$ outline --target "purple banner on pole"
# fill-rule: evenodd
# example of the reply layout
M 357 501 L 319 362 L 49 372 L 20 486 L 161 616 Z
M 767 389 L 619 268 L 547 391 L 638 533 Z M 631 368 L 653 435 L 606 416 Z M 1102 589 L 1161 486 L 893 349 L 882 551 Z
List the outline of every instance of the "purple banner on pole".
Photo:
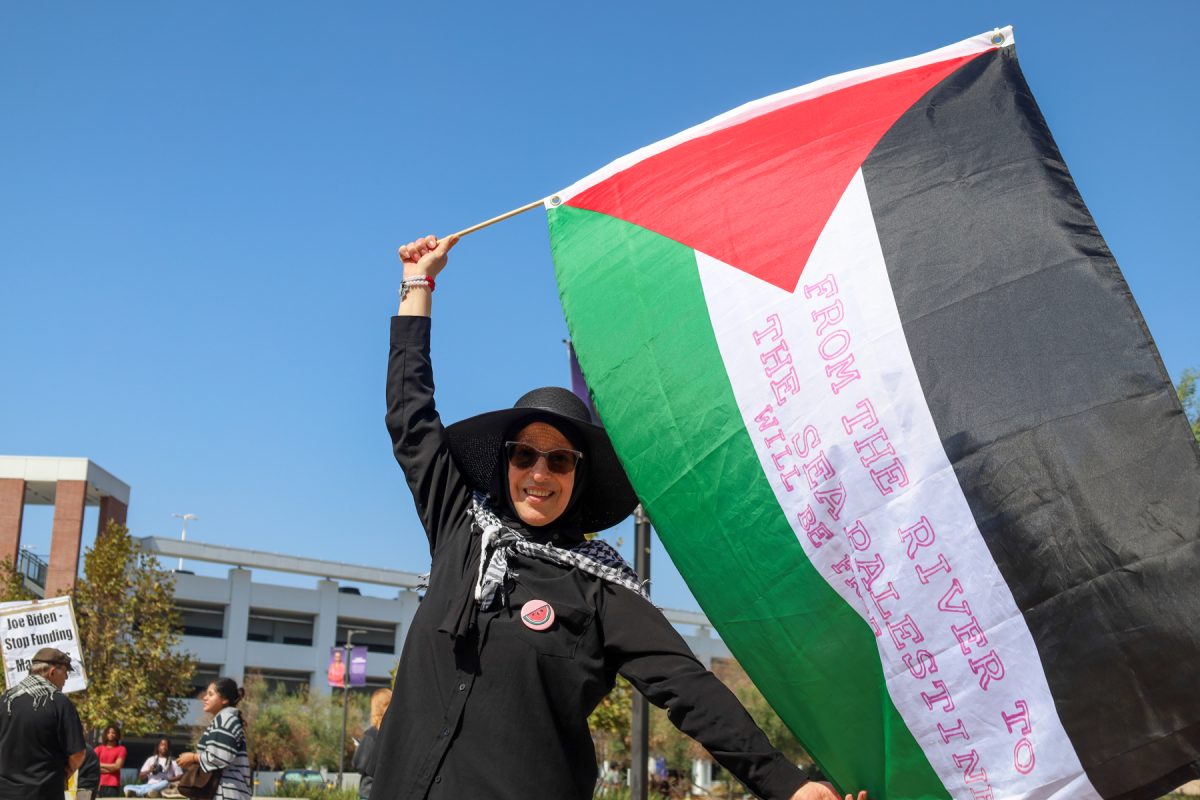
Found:
M 327 675 L 328 684 L 335 687 L 354 686 L 366 686 L 367 662 L 367 654 L 368 650 L 366 646 L 355 646 L 351 648 L 348 666 L 346 660 L 346 648 L 335 646 L 330 649 L 330 657 Z
M 365 686 L 367 673 L 367 656 L 368 648 L 365 646 L 356 646 L 352 648 L 349 667 L 350 683 L 351 686 Z

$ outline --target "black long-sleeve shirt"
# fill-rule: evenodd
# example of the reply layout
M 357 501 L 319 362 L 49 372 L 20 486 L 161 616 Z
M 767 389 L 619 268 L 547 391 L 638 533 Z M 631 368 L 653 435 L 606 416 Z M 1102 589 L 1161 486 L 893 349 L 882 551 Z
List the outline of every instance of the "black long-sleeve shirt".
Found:
M 364 732 L 361 740 L 354 752 L 352 759 L 352 767 L 360 773 L 360 780 L 358 790 L 358 797 L 362 800 L 366 800 L 370 797 L 373 780 L 373 771 L 375 767 L 375 747 L 379 732 L 375 726 L 370 726 Z
M 512 554 L 507 604 L 478 613 L 465 637 L 452 637 L 462 598 L 474 590 L 482 544 L 467 512 L 472 493 L 449 452 L 446 435 L 434 405 L 428 317 L 393 317 L 387 388 L 387 427 L 429 539 L 432 562 L 429 588 L 406 637 L 390 705 L 380 730 L 372 795 L 381 798 L 476 798 L 526 800 L 530 797 L 591 799 L 598 769 L 586 718 L 622 674 L 654 704 L 667 709 L 672 723 L 704 745 L 718 762 L 764 798 L 788 798 L 805 780 L 805 774 L 774 749 L 730 691 L 698 661 L 665 617 L 640 595 L 572 568 Z M 533 598 L 551 604 L 557 620 L 548 630 L 531 630 L 520 621 L 519 608 Z

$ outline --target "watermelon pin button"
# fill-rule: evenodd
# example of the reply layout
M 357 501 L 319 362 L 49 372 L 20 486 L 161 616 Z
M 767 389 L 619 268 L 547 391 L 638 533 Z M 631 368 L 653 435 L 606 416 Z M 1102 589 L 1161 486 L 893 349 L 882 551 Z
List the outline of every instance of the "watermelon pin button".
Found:
M 521 610 L 521 619 L 525 626 L 536 631 L 545 631 L 553 625 L 556 616 L 553 609 L 546 601 L 534 599 L 525 603 Z

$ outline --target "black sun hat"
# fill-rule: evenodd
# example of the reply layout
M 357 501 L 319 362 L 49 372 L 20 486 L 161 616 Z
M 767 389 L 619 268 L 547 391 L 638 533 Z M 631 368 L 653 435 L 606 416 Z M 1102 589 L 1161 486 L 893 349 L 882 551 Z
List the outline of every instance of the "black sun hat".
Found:
M 558 387 L 544 387 L 529 392 L 518 399 L 512 408 L 484 413 L 453 424 L 447 428 L 450 450 L 456 462 L 470 483 L 481 490 L 493 487 L 500 471 L 505 440 L 525 424 L 541 421 L 554 425 L 578 448 L 584 452 L 584 486 L 576 504 L 580 514 L 580 523 L 584 531 L 599 531 L 613 526 L 633 512 L 638 500 L 604 429 L 593 423 L 586 405 L 571 391 Z

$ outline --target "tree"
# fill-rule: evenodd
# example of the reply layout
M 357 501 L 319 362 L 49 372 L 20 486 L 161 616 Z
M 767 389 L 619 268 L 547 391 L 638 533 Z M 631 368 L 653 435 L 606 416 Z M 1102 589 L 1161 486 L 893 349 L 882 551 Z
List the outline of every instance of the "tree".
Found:
M 0 561 L 0 602 L 23 601 L 37 599 L 35 595 L 27 588 L 24 577 L 16 568 L 12 561 L 6 558 Z
M 324 767 L 331 770 L 337 770 L 339 749 L 341 742 L 343 689 L 335 689 L 328 695 L 319 694 L 309 689 L 310 717 L 308 721 L 313 738 L 310 759 L 315 768 Z M 360 738 L 366 727 L 363 723 L 369 712 L 369 692 L 351 690 L 349 698 L 345 760 L 345 768 L 349 769 L 355 747 L 353 739 Z
M 775 747 L 794 763 L 812 765 L 812 759 L 782 720 L 770 706 L 735 659 L 713 659 L 712 671 L 734 693 Z M 633 687 L 619 675 L 614 689 L 594 710 L 588 720 L 599 759 L 630 759 Z M 650 754 L 665 758 L 668 768 L 689 775 L 692 759 L 712 759 L 702 746 L 674 727 L 664 710 L 650 707 Z
M 337 769 L 342 717 L 342 697 L 340 692 L 324 695 L 308 690 L 290 691 L 278 684 L 272 684 L 252 673 L 245 681 L 246 696 L 240 706 L 249 735 L 247 742 L 251 763 L 258 769 L 318 768 Z M 370 693 L 352 690 L 350 697 L 345 762 L 348 769 L 353 755 L 354 738 L 360 738 L 368 723 Z
M 632 701 L 634 690 L 626 679 L 618 675 L 613 690 L 598 704 L 589 717 L 588 722 L 597 751 L 599 760 L 628 759 L 631 745 Z
M 811 765 L 813 760 L 791 731 L 766 700 L 739 664 L 733 659 L 720 659 L 713 662 L 713 671 L 735 694 L 775 747 L 794 763 Z
M 305 707 L 306 696 L 288 692 L 278 685 L 271 686 L 257 674 L 250 674 L 243 683 L 246 695 L 240 706 L 247 730 L 253 732 L 247 741 L 251 764 L 257 769 L 281 769 L 307 766 L 309 762 L 310 733 L 306 724 L 308 711 Z
M 693 759 L 711 759 L 710 754 L 695 740 L 679 731 L 670 720 L 665 710 L 650 706 L 650 722 L 649 745 L 651 754 L 655 757 L 663 757 L 669 770 L 677 770 L 686 775 L 691 775 L 691 763 Z
M 97 730 L 110 723 L 119 723 L 127 735 L 141 735 L 172 730 L 187 711 L 183 698 L 191 694 L 191 680 L 195 665 L 193 658 L 177 651 L 182 635 L 182 619 L 174 604 L 174 576 L 161 568 L 156 558 L 138 549 L 126 527 L 111 521 L 84 555 L 84 574 L 74 588 L 73 601 L 81 641 L 82 657 L 90 683 L 87 691 L 72 697 L 86 729 Z
M 0 602 L 6 602 L 32 600 L 37 597 L 26 587 L 24 578 L 17 570 L 10 559 L 5 559 L 0 562 Z M 4 671 L 0 668 L 0 691 L 6 690 Z
M 1200 396 L 1197 392 L 1197 385 L 1200 380 L 1200 372 L 1188 368 L 1182 374 L 1177 389 L 1179 399 L 1197 442 L 1200 442 Z

